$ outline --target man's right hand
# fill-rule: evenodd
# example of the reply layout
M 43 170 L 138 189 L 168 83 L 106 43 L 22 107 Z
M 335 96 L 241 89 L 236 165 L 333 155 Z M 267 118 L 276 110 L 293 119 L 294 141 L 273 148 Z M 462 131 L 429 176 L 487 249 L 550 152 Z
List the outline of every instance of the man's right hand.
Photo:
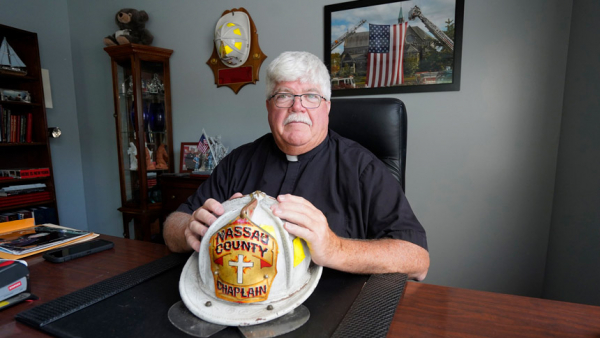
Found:
M 193 212 L 188 225 L 185 229 L 184 234 L 187 243 L 194 251 L 199 251 L 200 245 L 200 240 L 206 233 L 210 225 L 220 216 L 224 213 L 224 209 L 221 203 L 211 198 L 205 201 L 204 205 Z M 231 196 L 229 200 L 242 197 L 243 195 L 239 192 Z

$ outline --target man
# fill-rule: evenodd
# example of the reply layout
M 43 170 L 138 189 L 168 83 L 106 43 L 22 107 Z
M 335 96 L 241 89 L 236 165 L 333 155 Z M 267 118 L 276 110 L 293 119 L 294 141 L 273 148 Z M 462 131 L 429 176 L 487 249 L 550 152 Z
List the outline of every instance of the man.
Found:
M 417 280 L 425 279 L 429 265 L 429 257 L 425 232 L 413 213 L 399 185 L 384 164 L 366 149 L 328 129 L 331 91 L 329 74 L 324 64 L 314 55 L 304 52 L 285 52 L 271 62 L 267 70 L 266 86 L 268 119 L 271 133 L 234 150 L 220 162 L 211 176 L 193 195 L 165 220 L 164 239 L 172 251 L 179 252 L 199 249 L 201 236 L 224 210 L 220 202 L 259 190 L 276 197 L 280 204 L 272 207 L 274 214 L 285 221 L 285 229 L 290 233 L 304 239 L 310 248 L 312 260 L 322 266 L 353 273 L 375 273 L 402 272 Z

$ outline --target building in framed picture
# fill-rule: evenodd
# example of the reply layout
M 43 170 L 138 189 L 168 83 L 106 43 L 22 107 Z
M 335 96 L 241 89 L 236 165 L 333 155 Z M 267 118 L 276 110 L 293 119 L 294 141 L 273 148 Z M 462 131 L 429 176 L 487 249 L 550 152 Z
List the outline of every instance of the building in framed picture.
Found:
M 325 29 L 326 63 L 330 68 L 333 96 L 392 93 L 397 92 L 413 92 L 459 90 L 462 28 L 464 0 L 425 0 L 417 2 L 408 0 L 398 1 L 383 0 L 365 4 L 361 2 L 350 2 L 325 6 Z

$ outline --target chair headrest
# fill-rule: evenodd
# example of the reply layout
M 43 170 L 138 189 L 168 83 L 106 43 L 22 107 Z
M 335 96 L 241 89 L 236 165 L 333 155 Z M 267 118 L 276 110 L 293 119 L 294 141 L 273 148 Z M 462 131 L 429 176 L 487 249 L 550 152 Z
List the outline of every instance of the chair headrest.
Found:
M 407 122 L 405 105 L 401 100 L 392 98 L 361 98 L 359 99 L 332 99 L 329 120 L 329 127 L 342 136 L 357 142 L 369 150 L 387 165 L 391 172 L 399 180 L 404 190 L 405 186 L 406 134 Z

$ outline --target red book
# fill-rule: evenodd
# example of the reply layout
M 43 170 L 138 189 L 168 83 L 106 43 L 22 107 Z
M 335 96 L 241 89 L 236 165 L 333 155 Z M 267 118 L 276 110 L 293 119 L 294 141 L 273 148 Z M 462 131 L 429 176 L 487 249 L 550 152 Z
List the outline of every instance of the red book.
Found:
M 28 113 L 27 115 L 27 119 L 26 138 L 26 142 L 31 143 L 32 141 L 32 113 Z
M 29 194 L 12 196 L 4 197 L 0 197 L 0 206 L 8 206 L 22 204 L 42 201 L 49 200 L 51 196 L 49 192 L 39 192 L 37 193 L 33 193 Z
M 17 200 L 23 200 L 34 199 L 40 197 L 49 197 L 50 193 L 46 191 L 42 191 L 44 192 L 36 192 L 25 194 L 16 195 L 8 196 L 4 196 L 0 197 L 0 202 L 3 202 Z
M 13 143 L 17 141 L 15 141 L 16 139 L 16 117 L 15 115 L 11 115 L 11 138 L 10 142 Z
M 0 204 L 0 207 L 4 208 L 9 207 L 17 207 L 23 205 L 40 202 L 49 202 L 50 200 L 51 199 L 43 198 L 45 199 L 41 199 L 26 201 L 15 201 L 13 202 Z
M 19 114 L 18 116 L 14 116 L 16 117 L 15 142 L 20 142 L 21 130 L 21 117 Z
M 24 169 L 16 170 L 14 171 L 18 172 L 18 177 L 23 178 L 28 178 L 45 177 L 50 176 L 50 173 L 49 168 L 40 168 L 36 169 Z
M 21 115 L 21 119 L 20 120 L 21 124 L 20 129 L 20 142 L 24 143 L 26 138 L 26 126 L 27 116 L 25 115 Z

